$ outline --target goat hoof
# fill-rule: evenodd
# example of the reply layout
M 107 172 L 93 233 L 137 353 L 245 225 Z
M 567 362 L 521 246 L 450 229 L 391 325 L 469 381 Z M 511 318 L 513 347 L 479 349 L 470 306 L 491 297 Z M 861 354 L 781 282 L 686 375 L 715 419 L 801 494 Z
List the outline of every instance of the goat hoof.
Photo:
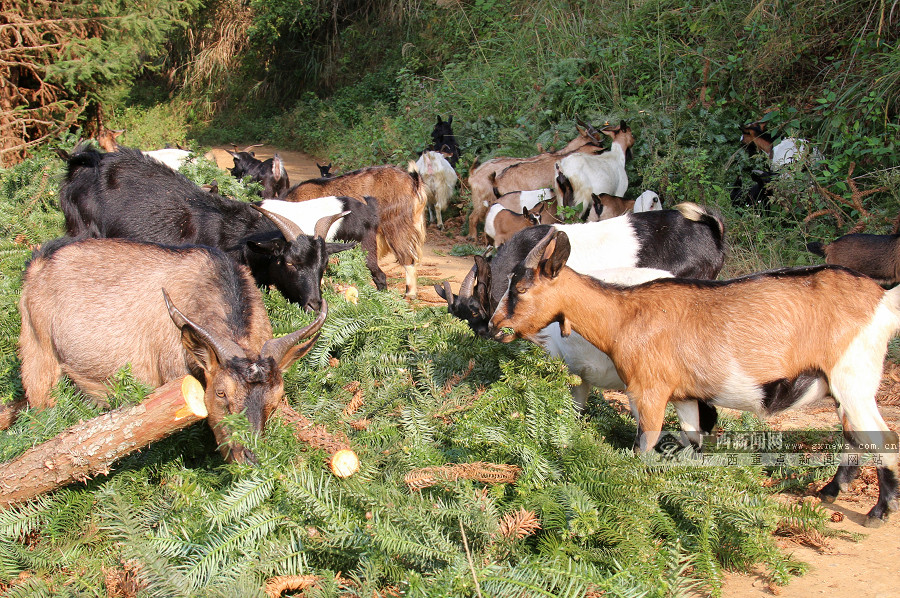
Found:
M 836 501 L 837 495 L 825 494 L 827 493 L 820 492 L 819 494 L 819 498 L 824 502 L 830 504 L 834 503 Z
M 885 519 L 874 516 L 868 516 L 864 522 L 864 526 L 868 528 L 873 529 L 881 527 L 884 523 Z

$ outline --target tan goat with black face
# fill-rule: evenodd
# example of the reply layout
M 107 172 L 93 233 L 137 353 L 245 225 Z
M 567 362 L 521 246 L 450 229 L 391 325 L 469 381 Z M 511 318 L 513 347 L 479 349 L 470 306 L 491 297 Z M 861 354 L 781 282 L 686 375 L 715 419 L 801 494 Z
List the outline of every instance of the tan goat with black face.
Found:
M 627 288 L 606 284 L 565 267 L 570 252 L 567 234 L 555 230 L 548 233 L 513 272 L 508 289 L 490 321 L 495 339 L 508 341 L 517 336 L 529 337 L 552 322 L 559 322 L 564 335 L 574 330 L 610 357 L 626 387 L 638 424 L 637 450 L 652 450 L 659 437 L 667 403 L 699 400 L 717 406 L 768 414 L 832 395 L 847 438 L 856 443 L 896 444 L 875 403 L 888 341 L 900 328 L 900 287 L 886 292 L 872 280 L 843 268 L 830 266 L 779 270 L 726 281 L 662 279 Z M 880 489 L 879 500 L 868 515 L 867 525 L 879 525 L 890 511 L 898 508 L 898 456 L 895 446 L 877 469 Z M 824 499 L 831 500 L 852 480 L 859 468 L 842 463 L 833 480 L 820 491 Z
M 154 387 L 191 373 L 204 385 L 208 419 L 225 458 L 241 460 L 254 458 L 243 446 L 230 442 L 227 430 L 220 423 L 225 415 L 244 412 L 254 430 L 260 432 L 284 394 L 282 373 L 313 346 L 328 311 L 325 302 L 315 322 L 303 329 L 273 340 L 271 327 L 261 296 L 247 268 L 234 263 L 222 251 L 200 246 L 171 247 L 113 239 L 93 239 L 76 242 L 66 238 L 45 244 L 26 268 L 20 303 L 21 323 L 20 348 L 22 381 L 29 406 L 42 409 L 53 405 L 50 391 L 64 373 L 83 391 L 102 402 L 108 392 L 107 381 L 120 369 L 130 363 L 135 379 Z

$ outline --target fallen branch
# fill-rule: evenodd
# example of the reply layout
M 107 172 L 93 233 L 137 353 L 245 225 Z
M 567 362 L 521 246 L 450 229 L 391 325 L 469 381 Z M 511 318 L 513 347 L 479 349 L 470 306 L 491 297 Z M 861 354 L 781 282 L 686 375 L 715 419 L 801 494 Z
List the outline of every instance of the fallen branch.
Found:
M 517 466 L 506 464 L 497 464 L 482 462 L 426 467 L 410 471 L 404 478 L 404 482 L 413 490 L 418 490 L 435 485 L 441 482 L 454 481 L 460 479 L 465 479 L 493 484 L 502 483 L 514 483 L 522 469 Z
M 274 577 L 267 580 L 264 590 L 269 598 L 279 598 L 284 591 L 295 591 L 309 589 L 316 585 L 321 581 L 321 577 L 310 575 L 288 575 Z
M 346 439 L 329 433 L 324 426 L 316 424 L 285 403 L 281 403 L 278 408 L 282 417 L 295 428 L 295 437 L 314 448 L 323 450 L 330 455 L 329 465 L 333 473 L 339 477 L 349 477 L 359 470 L 359 461 L 357 456 Z
M 138 404 L 114 410 L 71 427 L 52 439 L 30 449 L 0 468 L 0 509 L 75 482 L 81 482 L 100 474 L 108 474 L 112 465 L 120 458 L 205 418 L 207 414 L 202 386 L 194 377 L 186 376 L 162 385 Z

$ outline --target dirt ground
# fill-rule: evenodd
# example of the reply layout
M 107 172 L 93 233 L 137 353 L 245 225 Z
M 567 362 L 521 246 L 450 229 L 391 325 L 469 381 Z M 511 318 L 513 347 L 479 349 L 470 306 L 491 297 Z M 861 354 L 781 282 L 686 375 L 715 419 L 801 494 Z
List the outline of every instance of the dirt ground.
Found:
M 835 503 L 823 505 L 832 518 L 831 527 L 860 535 L 859 541 L 804 536 L 778 540 L 785 550 L 810 566 L 809 573 L 793 579 L 787 587 L 770 586 L 762 571 L 752 574 L 726 573 L 721 594 L 727 598 L 751 598 L 780 595 L 796 598 L 811 598 L 825 595 L 848 596 L 855 598 L 900 598 L 900 514 L 896 514 L 879 529 L 863 528 L 864 517 L 877 498 L 877 486 L 872 468 L 864 468 L 863 473 Z M 418 270 L 419 284 L 419 303 L 424 304 L 445 304 L 432 288 L 433 284 L 449 279 L 455 292 L 473 264 L 472 257 L 456 257 L 449 254 L 453 245 L 467 242 L 461 235 L 462 217 L 446 219 L 443 232 L 432 225 L 428 227 L 426 244 Z M 776 429 L 834 429 L 839 423 L 832 404 L 824 401 L 801 410 L 787 412 L 767 420 Z M 900 366 L 888 364 L 877 399 L 882 415 L 893 430 L 900 430 Z M 292 183 L 320 176 L 314 158 L 300 152 L 277 150 L 284 161 Z M 387 275 L 390 288 L 402 292 L 404 284 L 402 268 L 390 256 L 380 262 Z M 220 149 L 213 152 L 220 167 L 230 169 L 233 164 L 229 155 Z M 271 157 L 276 148 L 266 145 L 252 149 L 261 160 Z M 606 397 L 627 410 L 627 401 L 621 393 L 605 393 Z M 813 496 L 782 495 L 785 501 L 819 501 Z M 810 488 L 809 495 L 818 488 Z

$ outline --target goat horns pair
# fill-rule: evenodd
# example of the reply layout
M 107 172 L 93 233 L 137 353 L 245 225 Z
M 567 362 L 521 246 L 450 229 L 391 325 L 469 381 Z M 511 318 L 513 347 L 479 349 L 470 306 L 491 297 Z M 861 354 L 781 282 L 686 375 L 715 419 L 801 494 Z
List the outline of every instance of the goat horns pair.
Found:
M 263 346 L 260 353 L 260 358 L 272 357 L 278 364 L 290 349 L 300 341 L 310 337 L 315 337 L 301 349 L 301 355 L 307 351 L 315 341 L 318 333 L 323 325 L 328 312 L 327 302 L 323 299 L 322 308 L 317 317 L 311 324 L 304 328 L 279 338 L 268 340 Z M 187 325 L 211 347 L 220 363 L 226 362 L 229 358 L 237 356 L 244 356 L 244 352 L 234 341 L 217 339 L 203 328 L 188 318 L 174 306 L 167 292 L 163 287 L 162 291 L 169 314 L 179 329 Z
M 267 210 L 255 204 L 251 204 L 253 208 L 260 212 L 275 224 L 287 241 L 292 242 L 296 240 L 298 236 L 306 234 L 295 222 L 279 214 Z M 320 218 L 316 223 L 313 236 L 319 238 L 326 239 L 328 231 L 333 224 L 340 219 L 350 214 L 350 211 L 345 211 L 340 213 Z
M 459 299 L 467 298 L 471 296 L 475 285 L 475 281 L 477 266 L 474 265 L 462 282 L 457 297 Z M 454 302 L 454 296 L 449 281 L 443 281 L 443 286 L 445 293 L 445 298 L 447 301 L 448 305 L 452 310 Z

